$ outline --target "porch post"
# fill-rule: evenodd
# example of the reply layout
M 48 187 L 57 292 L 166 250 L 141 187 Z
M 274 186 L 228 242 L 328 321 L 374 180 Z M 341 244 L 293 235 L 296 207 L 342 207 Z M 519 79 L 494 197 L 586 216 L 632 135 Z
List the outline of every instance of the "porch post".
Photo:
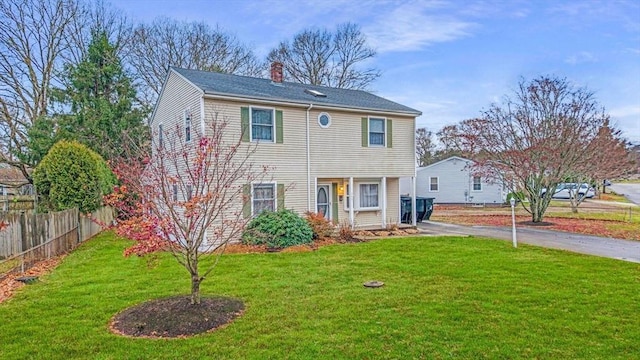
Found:
M 412 192 L 411 197 L 412 221 L 412 225 L 415 226 L 417 225 L 416 203 L 416 178 L 415 176 L 411 178 L 412 187 L 411 192 Z
M 382 219 L 382 227 L 386 229 L 387 222 L 386 224 L 387 212 L 387 190 L 386 177 L 382 177 L 381 182 L 381 195 Z
M 353 177 L 349 177 L 349 195 L 348 193 L 349 201 L 349 219 L 352 230 L 353 229 L 355 228 L 354 209 L 354 197 L 355 191 L 354 186 Z

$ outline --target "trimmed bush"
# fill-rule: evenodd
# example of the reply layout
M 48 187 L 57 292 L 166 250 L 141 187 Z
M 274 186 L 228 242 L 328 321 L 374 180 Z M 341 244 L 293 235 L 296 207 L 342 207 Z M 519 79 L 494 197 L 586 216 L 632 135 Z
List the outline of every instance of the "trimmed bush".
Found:
M 102 157 L 84 145 L 74 141 L 60 141 L 54 145 L 36 168 L 33 175 L 34 183 L 39 196 L 39 210 L 44 211 L 58 211 L 71 208 L 78 207 L 81 212 L 90 212 L 101 206 L 103 197 L 115 186 L 115 177 Z
M 242 237 L 244 244 L 255 245 L 265 245 L 271 248 L 283 248 L 296 245 L 306 244 L 311 242 L 313 237 L 313 233 L 308 223 L 301 217 L 291 210 L 283 209 L 275 212 L 269 211 L 265 211 L 261 213 L 249 223 Z
M 307 211 L 305 214 L 305 219 L 311 228 L 313 233 L 313 239 L 321 239 L 331 237 L 333 234 L 335 229 L 334 225 L 321 214 Z

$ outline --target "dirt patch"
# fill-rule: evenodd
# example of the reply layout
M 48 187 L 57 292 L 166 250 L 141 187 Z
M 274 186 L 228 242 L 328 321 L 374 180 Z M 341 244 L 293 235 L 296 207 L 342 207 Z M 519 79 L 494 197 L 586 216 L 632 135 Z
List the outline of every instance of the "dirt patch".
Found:
M 191 305 L 189 296 L 184 296 L 173 297 L 153 300 L 128 308 L 115 316 L 110 325 L 110 329 L 117 334 L 134 337 L 169 338 L 186 337 L 211 331 L 219 328 L 229 323 L 243 313 L 244 305 L 241 300 L 227 297 L 202 297 L 200 305 Z
M 554 223 L 542 221 L 542 222 L 525 221 L 521 221 L 521 222 L 516 223 L 523 226 L 540 227 L 547 227 L 555 225 Z

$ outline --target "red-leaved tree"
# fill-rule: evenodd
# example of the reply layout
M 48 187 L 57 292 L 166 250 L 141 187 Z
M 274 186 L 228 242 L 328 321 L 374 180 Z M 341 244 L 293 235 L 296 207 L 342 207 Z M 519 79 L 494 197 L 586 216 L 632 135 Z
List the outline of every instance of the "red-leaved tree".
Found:
M 186 142 L 181 128 L 163 133 L 162 142 L 154 141 L 153 155 L 143 161 L 121 162 L 114 167 L 121 184 L 106 202 L 119 210 L 116 232 L 120 235 L 135 240 L 136 244 L 124 251 L 126 256 L 133 254 L 141 255 L 160 250 L 168 250 L 188 272 L 191 280 L 191 304 L 200 304 L 200 283 L 211 273 L 229 241 L 238 239 L 248 221 L 243 217 L 244 185 L 262 181 L 270 170 L 268 166 L 255 166 L 250 160 L 256 146 L 241 142 L 241 132 L 230 128 L 228 121 L 214 116 L 204 134 L 192 134 L 191 140 Z M 215 261 L 206 262 L 205 268 L 202 261 L 206 257 L 215 257 Z
M 576 88 L 565 79 L 553 78 L 543 76 L 529 81 L 522 80 L 512 97 L 507 97 L 503 104 L 492 104 L 480 118 L 467 120 L 449 128 L 447 133 L 452 144 L 456 144 L 463 153 L 471 154 L 476 163 L 474 171 L 488 177 L 503 181 L 512 189 L 523 191 L 529 201 L 521 204 L 531 214 L 533 223 L 542 221 L 557 185 L 577 176 L 589 175 L 585 172 L 604 151 L 596 139 L 601 129 L 608 124 L 608 116 L 595 100 L 593 93 L 583 88 Z

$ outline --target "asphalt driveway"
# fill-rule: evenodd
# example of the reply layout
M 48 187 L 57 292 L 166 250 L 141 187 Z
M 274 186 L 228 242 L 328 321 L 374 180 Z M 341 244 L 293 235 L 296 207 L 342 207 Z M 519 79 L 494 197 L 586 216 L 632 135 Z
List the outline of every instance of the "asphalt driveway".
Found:
M 614 183 L 608 188 L 619 194 L 624 195 L 628 199 L 635 204 L 640 205 L 640 183 Z
M 636 241 L 593 236 L 548 230 L 517 227 L 516 232 L 518 242 L 538 246 L 575 252 L 633 262 L 640 263 L 640 241 Z M 418 224 L 418 228 L 424 233 L 437 234 L 470 235 L 488 237 L 512 241 L 511 227 L 471 226 L 457 225 L 428 221 L 424 221 Z

